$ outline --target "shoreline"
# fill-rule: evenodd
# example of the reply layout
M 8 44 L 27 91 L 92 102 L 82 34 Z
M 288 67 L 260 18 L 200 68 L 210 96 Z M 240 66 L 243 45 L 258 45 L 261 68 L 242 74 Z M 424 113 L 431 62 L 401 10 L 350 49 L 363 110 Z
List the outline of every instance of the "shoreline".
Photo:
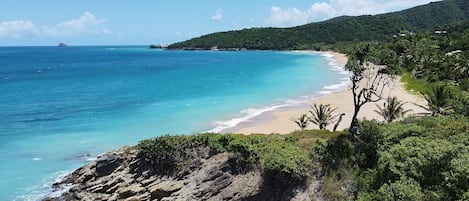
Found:
M 334 115 L 346 113 L 338 127 L 337 130 L 342 130 L 348 128 L 353 112 L 353 100 L 350 88 L 350 82 L 347 78 L 347 84 L 343 86 L 339 83 L 333 86 L 340 86 L 336 90 L 325 93 L 319 97 L 301 104 L 274 108 L 273 110 L 267 111 L 243 121 L 232 127 L 223 129 L 219 132 L 224 133 L 229 133 L 252 134 L 252 133 L 267 134 L 275 133 L 282 134 L 287 134 L 300 129 L 289 119 L 298 117 L 302 114 L 308 113 L 310 109 L 309 105 L 316 104 L 328 104 L 338 109 L 333 113 Z M 385 90 L 384 97 L 391 96 L 396 96 L 400 101 L 405 102 L 404 108 L 413 110 L 407 115 L 412 115 L 425 112 L 425 110 L 411 103 L 426 104 L 424 99 L 405 90 L 404 85 L 400 80 L 400 77 L 397 77 L 392 85 Z M 375 103 L 368 103 L 361 108 L 358 119 L 376 119 L 380 121 L 384 120 L 374 111 L 376 108 L 376 104 L 381 105 L 386 101 L 381 100 Z M 342 71 L 348 60 L 346 55 L 340 53 L 328 51 L 300 51 L 303 52 L 318 53 L 326 57 L 330 57 L 338 63 Z M 318 129 L 317 125 L 311 124 L 306 129 Z M 334 122 L 326 128 L 332 130 Z M 332 64 L 330 67 L 333 68 Z

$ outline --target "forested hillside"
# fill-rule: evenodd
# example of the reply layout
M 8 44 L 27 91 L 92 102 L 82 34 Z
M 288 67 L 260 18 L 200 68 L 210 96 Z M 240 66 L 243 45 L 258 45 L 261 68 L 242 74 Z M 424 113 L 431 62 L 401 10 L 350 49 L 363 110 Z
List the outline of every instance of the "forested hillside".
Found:
M 182 42 L 173 44 L 168 47 L 171 49 L 209 49 L 216 46 L 220 49 L 238 48 L 243 49 L 280 50 L 303 49 L 319 49 L 327 45 L 342 43 L 347 43 L 360 41 L 381 40 L 391 39 L 394 35 L 401 33 L 433 31 L 440 29 L 444 29 L 447 25 L 469 19 L 469 1 L 465 0 L 445 0 L 397 12 L 377 15 L 368 15 L 352 17 L 348 16 L 337 17 L 326 21 L 308 24 L 290 28 L 254 28 L 235 31 L 222 32 L 210 34 Z

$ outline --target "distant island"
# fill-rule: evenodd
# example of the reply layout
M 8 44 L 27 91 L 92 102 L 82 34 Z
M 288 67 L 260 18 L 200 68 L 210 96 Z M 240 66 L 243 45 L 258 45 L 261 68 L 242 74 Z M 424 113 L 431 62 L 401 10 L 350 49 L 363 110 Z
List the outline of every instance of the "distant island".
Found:
M 168 45 L 162 44 L 153 44 L 149 46 L 149 48 L 154 49 L 163 49 L 168 47 Z
M 58 47 L 68 47 L 68 45 L 64 43 L 62 43 L 62 42 L 58 44 Z

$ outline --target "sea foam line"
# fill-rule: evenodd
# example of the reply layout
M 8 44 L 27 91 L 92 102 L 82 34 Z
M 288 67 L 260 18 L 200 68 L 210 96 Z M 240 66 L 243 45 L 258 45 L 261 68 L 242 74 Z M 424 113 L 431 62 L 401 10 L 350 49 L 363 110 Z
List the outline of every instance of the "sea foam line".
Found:
M 243 122 L 247 122 L 258 116 L 260 116 L 268 112 L 272 112 L 281 108 L 297 106 L 310 101 L 318 99 L 327 94 L 338 92 L 349 86 L 350 82 L 348 78 L 349 72 L 345 70 L 344 65 L 341 65 L 334 55 L 326 52 L 327 53 L 319 53 L 324 57 L 325 57 L 329 68 L 334 71 L 336 71 L 340 74 L 345 76 L 339 80 L 342 80 L 339 84 L 327 85 L 323 87 L 324 90 L 317 91 L 314 95 L 302 96 L 303 100 L 287 100 L 280 104 L 274 104 L 270 106 L 261 108 L 250 108 L 240 111 L 240 114 L 245 114 L 239 117 L 235 117 L 225 121 L 216 121 L 212 123 L 217 126 L 216 127 L 206 132 L 213 132 L 218 133 L 222 132 L 227 129 L 235 127 Z

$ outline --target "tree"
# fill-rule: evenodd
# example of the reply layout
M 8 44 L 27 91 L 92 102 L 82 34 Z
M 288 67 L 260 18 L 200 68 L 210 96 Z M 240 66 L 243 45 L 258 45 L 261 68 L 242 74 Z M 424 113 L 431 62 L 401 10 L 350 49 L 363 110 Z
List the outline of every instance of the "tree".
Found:
M 308 126 L 310 122 L 310 118 L 306 115 L 308 114 L 302 114 L 300 117 L 296 118 L 291 118 L 291 120 L 299 126 L 302 131 L 304 131 L 304 129 Z
M 351 89 L 353 96 L 354 111 L 350 125 L 349 130 L 351 134 L 357 132 L 357 116 L 362 106 L 370 102 L 376 102 L 382 99 L 382 96 L 386 86 L 388 86 L 392 83 L 394 78 L 392 74 L 387 74 L 384 72 L 396 72 L 392 70 L 387 70 L 387 66 L 381 65 L 375 65 L 370 61 L 376 60 L 373 56 L 373 51 L 370 43 L 360 43 L 349 56 L 349 59 L 345 67 L 350 71 Z
M 448 87 L 444 85 L 438 84 L 440 85 L 435 85 L 430 88 L 431 89 L 426 92 L 421 94 L 424 96 L 424 97 L 428 105 L 424 106 L 416 104 L 418 106 L 430 112 L 432 116 L 439 115 L 443 115 L 448 113 L 451 111 L 452 107 L 450 103 L 452 99 L 452 94 Z
M 337 121 L 333 128 L 334 133 L 335 132 L 340 124 L 344 115 L 347 115 L 345 113 L 341 113 L 339 116 Z
M 406 111 L 403 107 L 404 103 L 403 103 L 397 99 L 398 98 L 394 96 L 392 97 L 388 97 L 386 101 L 383 105 L 383 107 L 382 107 L 377 104 L 375 105 L 379 108 L 378 109 L 374 111 L 383 117 L 385 121 L 389 123 L 399 118 L 404 116 L 408 112 L 412 111 L 411 109 L 407 110 Z
M 310 111 L 311 115 L 310 121 L 315 124 L 318 125 L 321 130 L 325 129 L 329 123 L 330 124 L 333 121 L 334 117 L 332 114 L 337 108 L 332 108 L 329 103 L 325 105 L 323 104 L 316 105 L 318 104 L 314 104 L 314 105 L 310 107 L 314 110 Z

